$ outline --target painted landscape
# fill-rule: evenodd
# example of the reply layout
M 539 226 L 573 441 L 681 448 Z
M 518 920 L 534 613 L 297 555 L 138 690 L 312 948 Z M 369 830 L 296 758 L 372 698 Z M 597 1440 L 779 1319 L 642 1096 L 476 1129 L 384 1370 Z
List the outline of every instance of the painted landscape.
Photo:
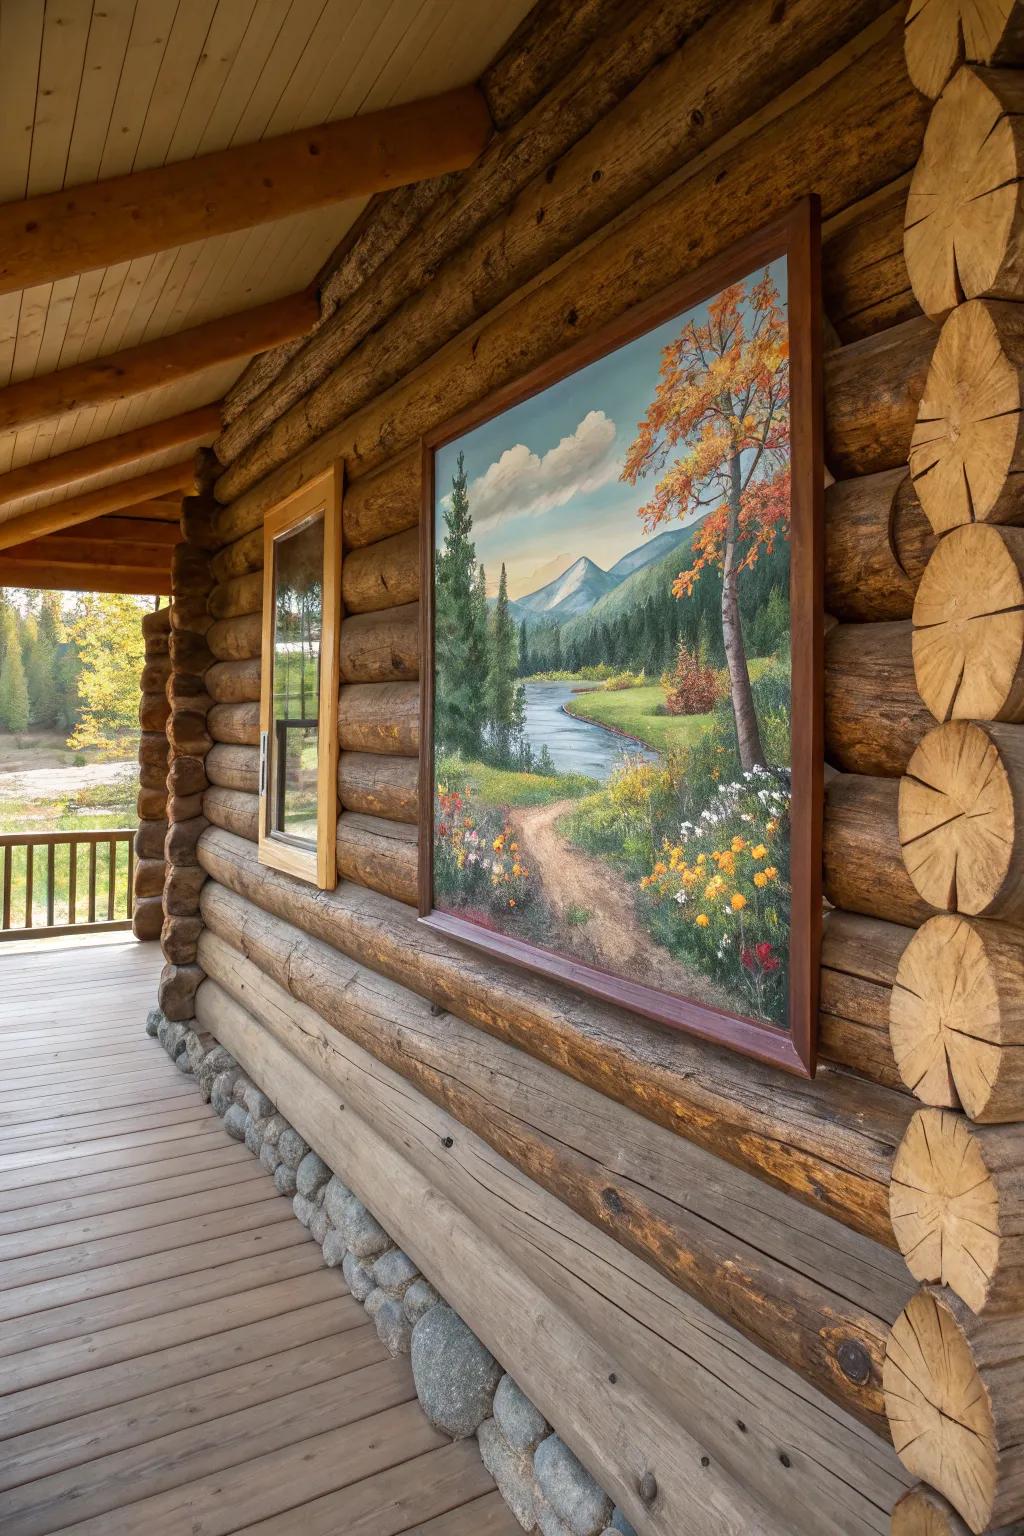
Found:
M 780 261 L 466 434 L 436 453 L 434 907 L 649 987 L 735 1015 L 785 1027 L 788 1019 L 790 735 L 789 476 L 789 382 L 784 261 Z

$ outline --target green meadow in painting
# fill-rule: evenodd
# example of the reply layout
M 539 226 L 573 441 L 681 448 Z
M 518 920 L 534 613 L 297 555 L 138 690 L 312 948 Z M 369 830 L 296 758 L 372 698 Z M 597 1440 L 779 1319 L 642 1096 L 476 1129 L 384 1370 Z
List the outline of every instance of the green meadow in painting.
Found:
M 789 367 L 784 261 L 778 262 L 465 434 L 435 455 L 434 905 L 437 909 L 644 985 L 746 1018 L 786 1026 L 790 896 Z

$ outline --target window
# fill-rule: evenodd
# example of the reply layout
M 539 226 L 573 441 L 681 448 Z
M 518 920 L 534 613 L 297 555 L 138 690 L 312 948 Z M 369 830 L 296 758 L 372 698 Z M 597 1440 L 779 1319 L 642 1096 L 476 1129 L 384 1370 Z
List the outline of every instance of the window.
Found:
M 337 466 L 306 485 L 269 512 L 264 522 L 264 571 L 260 759 L 260 861 L 329 890 L 336 885 L 338 646 L 340 620 L 341 472 Z

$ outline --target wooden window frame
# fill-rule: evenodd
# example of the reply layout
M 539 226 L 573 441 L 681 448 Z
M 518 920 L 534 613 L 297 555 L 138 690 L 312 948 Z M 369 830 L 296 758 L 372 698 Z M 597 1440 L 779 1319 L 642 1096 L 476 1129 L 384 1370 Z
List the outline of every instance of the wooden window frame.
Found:
M 260 709 L 259 862 L 329 891 L 337 885 L 337 820 L 338 712 L 340 677 L 342 467 L 336 464 L 275 505 L 265 516 Z M 275 549 L 278 541 L 321 514 L 324 522 L 323 597 L 319 688 L 316 849 L 301 847 L 272 831 L 270 823 L 270 743 L 273 726 L 273 684 L 275 601 Z
M 820 260 L 820 213 L 818 199 L 809 196 L 681 279 L 432 430 L 421 439 L 422 489 L 420 540 L 421 737 L 419 759 L 418 917 L 433 929 L 488 954 L 660 1023 L 803 1077 L 815 1075 L 822 907 L 823 731 L 823 497 L 824 493 Z M 791 751 L 792 794 L 789 1028 L 735 1015 L 644 985 L 436 908 L 433 900 L 435 455 L 438 449 L 575 372 L 779 257 L 787 258 L 792 411 L 791 659 L 793 701 Z

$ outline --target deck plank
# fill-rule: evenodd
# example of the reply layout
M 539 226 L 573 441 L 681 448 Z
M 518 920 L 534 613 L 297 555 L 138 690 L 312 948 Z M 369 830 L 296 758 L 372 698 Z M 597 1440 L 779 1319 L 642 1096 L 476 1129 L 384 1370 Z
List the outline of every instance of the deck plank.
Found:
M 154 948 L 119 939 L 108 944 L 35 941 L 0 952 L 0 1325 L 0 1436 L 0 1527 L 5 1535 L 160 1536 L 345 1532 L 347 1536 L 512 1536 L 519 1529 L 483 1467 L 474 1441 L 450 1443 L 429 1425 L 416 1400 L 409 1361 L 390 1358 L 365 1314 L 247 1149 L 227 1138 L 213 1111 L 141 1028 L 154 999 L 160 959 Z

